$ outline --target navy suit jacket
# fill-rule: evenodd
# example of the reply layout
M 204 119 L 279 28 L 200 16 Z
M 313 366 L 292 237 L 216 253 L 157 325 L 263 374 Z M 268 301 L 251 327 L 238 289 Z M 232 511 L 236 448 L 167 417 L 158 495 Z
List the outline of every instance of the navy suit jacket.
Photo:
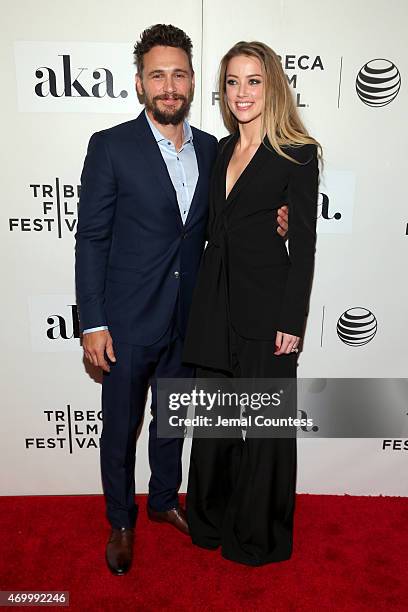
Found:
M 209 178 L 217 150 L 217 138 L 193 127 L 193 140 L 199 171 L 199 177 L 186 223 L 182 223 L 175 191 L 162 156 L 143 111 L 136 119 L 94 134 L 90 140 L 81 178 L 81 191 L 76 239 L 76 286 L 81 330 L 104 325 L 108 326 L 114 340 L 147 346 L 157 341 L 168 329 L 178 295 L 180 333 L 184 335 L 194 287 L 203 250 L 207 223 Z

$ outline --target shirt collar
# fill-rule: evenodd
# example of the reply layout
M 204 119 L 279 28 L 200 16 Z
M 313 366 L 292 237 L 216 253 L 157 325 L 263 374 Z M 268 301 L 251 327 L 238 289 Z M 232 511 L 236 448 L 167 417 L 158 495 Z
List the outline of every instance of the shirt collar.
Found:
M 145 115 L 148 123 L 151 129 L 156 142 L 166 141 L 167 139 L 158 129 L 150 119 L 145 108 Z M 193 135 L 191 127 L 188 121 L 184 119 L 183 126 L 183 136 L 184 134 L 183 146 L 189 142 L 193 142 Z

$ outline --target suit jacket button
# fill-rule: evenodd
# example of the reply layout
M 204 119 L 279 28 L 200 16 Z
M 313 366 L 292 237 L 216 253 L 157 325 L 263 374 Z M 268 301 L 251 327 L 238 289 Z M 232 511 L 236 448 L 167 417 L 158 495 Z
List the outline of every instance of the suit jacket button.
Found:
M 174 273 L 174 277 L 177 278 L 179 278 L 180 274 L 178 271 L 175 271 Z

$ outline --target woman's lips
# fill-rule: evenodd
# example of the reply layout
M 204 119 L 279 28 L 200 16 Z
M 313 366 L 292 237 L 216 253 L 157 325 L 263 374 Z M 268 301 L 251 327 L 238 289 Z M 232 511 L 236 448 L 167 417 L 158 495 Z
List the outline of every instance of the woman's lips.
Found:
M 242 112 L 247 110 L 253 106 L 253 102 L 243 102 L 241 103 L 237 102 L 235 103 L 235 107 L 238 111 Z

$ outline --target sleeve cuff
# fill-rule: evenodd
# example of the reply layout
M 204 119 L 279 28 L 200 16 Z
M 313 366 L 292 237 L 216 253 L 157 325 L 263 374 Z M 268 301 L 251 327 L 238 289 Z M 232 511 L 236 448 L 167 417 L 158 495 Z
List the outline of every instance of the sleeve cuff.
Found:
M 91 328 L 83 330 L 83 332 L 81 333 L 86 334 L 91 333 L 97 331 L 108 330 L 108 327 L 106 326 L 99 326 L 97 327 Z

